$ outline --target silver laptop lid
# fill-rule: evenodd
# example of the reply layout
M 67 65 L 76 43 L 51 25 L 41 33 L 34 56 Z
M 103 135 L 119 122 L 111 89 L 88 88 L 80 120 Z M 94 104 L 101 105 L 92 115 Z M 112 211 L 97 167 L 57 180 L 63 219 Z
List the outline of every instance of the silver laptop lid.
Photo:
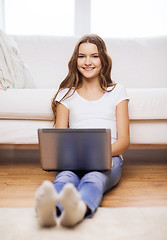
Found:
M 106 170 L 111 169 L 111 129 L 68 129 L 70 128 L 62 129 L 51 128 L 49 129 L 38 129 L 41 167 L 46 170 Z

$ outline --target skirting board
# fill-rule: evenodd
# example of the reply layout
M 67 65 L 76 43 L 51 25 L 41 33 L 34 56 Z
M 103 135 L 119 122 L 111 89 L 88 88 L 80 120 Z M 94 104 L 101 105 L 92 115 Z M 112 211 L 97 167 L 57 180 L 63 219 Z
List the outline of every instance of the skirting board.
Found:
M 36 150 L 40 149 L 38 144 L 0 144 L 0 149 L 22 149 L 29 150 L 27 149 L 33 150 L 31 149 Z M 130 144 L 129 149 L 167 149 L 167 144 Z

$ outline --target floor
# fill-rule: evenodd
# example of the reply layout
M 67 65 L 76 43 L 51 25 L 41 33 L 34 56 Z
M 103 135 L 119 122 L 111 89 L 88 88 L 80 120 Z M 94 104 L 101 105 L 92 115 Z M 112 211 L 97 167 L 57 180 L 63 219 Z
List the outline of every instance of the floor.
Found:
M 150 150 L 142 149 L 139 150 L 131 149 L 124 154 L 125 161 L 121 180 L 118 186 L 111 190 L 104 197 L 101 206 L 106 207 L 130 207 L 157 206 L 167 206 L 167 149 L 154 149 Z M 44 171 L 40 168 L 39 153 L 37 149 L 28 150 L 20 149 L 0 149 L 0 207 L 34 207 L 34 192 L 41 183 L 42 181 L 47 179 L 53 182 L 54 178 L 54 172 L 50 171 Z

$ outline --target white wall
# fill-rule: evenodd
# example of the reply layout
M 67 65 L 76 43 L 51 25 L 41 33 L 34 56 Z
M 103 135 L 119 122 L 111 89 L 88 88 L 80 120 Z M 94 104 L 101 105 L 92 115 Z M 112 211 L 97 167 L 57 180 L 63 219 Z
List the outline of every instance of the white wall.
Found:
M 68 9 L 68 5 L 66 6 L 70 17 L 62 10 L 57 13 L 53 11 L 53 17 L 57 16 L 62 20 L 58 21 L 50 21 L 52 9 L 49 11 L 49 2 L 56 4 L 64 2 L 64 1 L 49 0 L 45 1 L 39 0 L 0 0 L 0 27 L 10 34 L 31 34 L 48 35 L 55 35 L 59 36 L 63 35 L 68 36 L 74 35 L 81 36 L 87 33 L 96 33 L 104 38 L 110 37 L 115 38 L 120 38 L 150 37 L 167 35 L 167 16 L 166 12 L 167 6 L 167 0 L 93 0 L 74 0 L 72 1 L 66 0 L 72 8 L 73 10 Z M 42 8 L 42 2 L 47 2 L 48 5 L 47 10 Z M 41 13 L 36 17 L 35 4 Z M 58 16 L 59 12 L 64 13 L 63 17 Z M 28 13 L 28 9 L 34 13 L 32 15 Z M 40 3 L 40 9 L 36 3 L 39 1 Z M 20 1 L 22 5 L 22 11 L 20 11 Z M 25 21 L 19 15 L 23 14 Z M 18 31 L 14 30 L 16 25 L 19 30 Z M 3 19 L 6 13 L 8 18 Z M 50 16 L 44 18 L 43 14 Z M 68 21 L 70 27 L 66 27 Z M 29 14 L 31 16 L 32 24 L 30 20 Z M 8 28 L 8 19 L 10 27 Z M 21 22 L 21 31 L 19 28 Z M 42 15 L 42 20 L 39 18 Z M 18 3 L 19 8 L 16 7 Z M 16 10 L 13 9 L 15 5 Z M 26 10 L 23 10 L 25 6 Z M 18 10 L 19 14 L 16 14 Z
M 82 35 L 90 33 L 90 29 L 91 25 L 90 23 L 91 19 L 91 0 L 75 0 L 75 27 L 74 34 L 78 36 L 82 36 Z
M 24 14 L 25 9 L 26 5 L 24 3 L 25 0 L 20 0 L 22 5 L 23 12 L 20 13 L 20 7 L 19 10 L 19 14 L 15 13 L 17 10 L 18 12 L 17 5 L 20 2 L 17 0 L 16 2 L 17 4 L 12 0 L 9 1 L 4 0 L 0 0 L 0 22 L 2 23 L 3 27 L 3 28 L 0 26 L 3 30 L 10 34 L 17 34 L 21 35 L 28 34 L 33 35 L 35 30 L 35 34 L 40 35 L 40 31 L 39 27 L 41 27 L 43 32 L 44 25 L 45 27 L 45 20 L 43 24 L 39 24 L 40 18 L 39 18 L 37 22 L 35 19 L 35 23 L 33 26 L 39 25 L 38 26 L 38 31 L 34 28 L 32 31 L 31 26 L 32 24 L 30 20 L 28 26 L 27 24 L 25 20 L 26 17 L 25 14 L 22 21 L 20 25 L 20 22 L 21 14 Z M 90 22 L 91 16 L 91 0 L 74 0 L 74 13 L 71 12 L 69 13 L 74 15 L 74 28 L 72 36 L 73 35 L 75 35 L 80 36 L 85 34 L 90 33 L 90 29 L 91 25 Z M 62 32 L 57 29 L 60 25 L 63 32 L 64 28 L 67 33 L 69 29 L 65 28 L 63 24 L 66 24 L 66 20 L 68 19 L 68 16 L 65 17 L 67 18 L 63 23 L 62 20 L 58 23 L 58 27 L 54 22 L 54 28 L 53 26 L 49 26 L 50 28 L 52 27 L 54 31 L 47 29 L 45 36 L 46 35 L 65 35 L 60 33 Z M 16 26 L 16 28 L 10 25 L 9 30 L 7 26 L 8 22 L 6 19 L 6 24 L 4 24 L 5 15 L 5 6 L 6 8 L 6 12 L 8 8 L 8 16 L 10 16 L 10 19 L 14 19 L 15 20 L 11 22 Z M 31 12 L 31 5 L 33 1 L 34 0 L 31 0 L 27 13 Z M 27 27 L 28 28 L 22 29 L 22 24 L 24 24 L 24 21 Z M 34 16 L 34 11 L 33 9 L 33 14 L 31 18 L 35 17 L 36 19 L 36 12 Z M 42 10 L 41 16 L 43 16 L 43 9 L 41 6 L 41 12 Z M 44 12 L 44 16 L 47 16 L 48 12 L 47 10 L 45 14 Z M 58 31 L 58 34 L 55 34 L 55 31 Z M 46 24 L 49 24 L 49 20 L 48 23 L 46 20 Z M 67 34 L 67 36 L 70 35 L 72 34 Z M 16 10 L 13 8 L 16 7 Z M 49 34 L 48 33 L 48 31 L 50 31 Z M 56 14 L 56 12 L 53 13 Z M 17 18 L 14 17 L 17 16 Z M 71 22 L 71 17 L 70 20 Z M 21 28 L 22 30 L 19 29 Z

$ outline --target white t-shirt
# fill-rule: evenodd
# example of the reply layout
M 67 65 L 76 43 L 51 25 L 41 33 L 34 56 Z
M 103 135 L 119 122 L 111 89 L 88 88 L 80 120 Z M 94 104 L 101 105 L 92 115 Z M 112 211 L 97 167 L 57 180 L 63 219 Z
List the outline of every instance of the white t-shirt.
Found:
M 91 101 L 87 100 L 79 95 L 76 90 L 75 92 L 72 96 L 66 99 L 61 101 L 61 103 L 69 109 L 69 128 L 104 128 L 111 129 L 111 143 L 115 142 L 117 140 L 116 117 L 116 106 L 122 101 L 126 99 L 129 99 L 127 95 L 126 90 L 121 84 L 117 84 L 115 88 L 110 92 L 105 92 L 103 96 L 99 99 L 94 101 Z M 67 92 L 70 89 L 64 89 L 60 91 L 55 100 L 56 101 L 60 102 L 60 101 Z M 114 87 L 108 87 L 107 91 L 108 90 L 110 90 Z M 69 94 L 70 95 L 75 90 L 71 90 Z

